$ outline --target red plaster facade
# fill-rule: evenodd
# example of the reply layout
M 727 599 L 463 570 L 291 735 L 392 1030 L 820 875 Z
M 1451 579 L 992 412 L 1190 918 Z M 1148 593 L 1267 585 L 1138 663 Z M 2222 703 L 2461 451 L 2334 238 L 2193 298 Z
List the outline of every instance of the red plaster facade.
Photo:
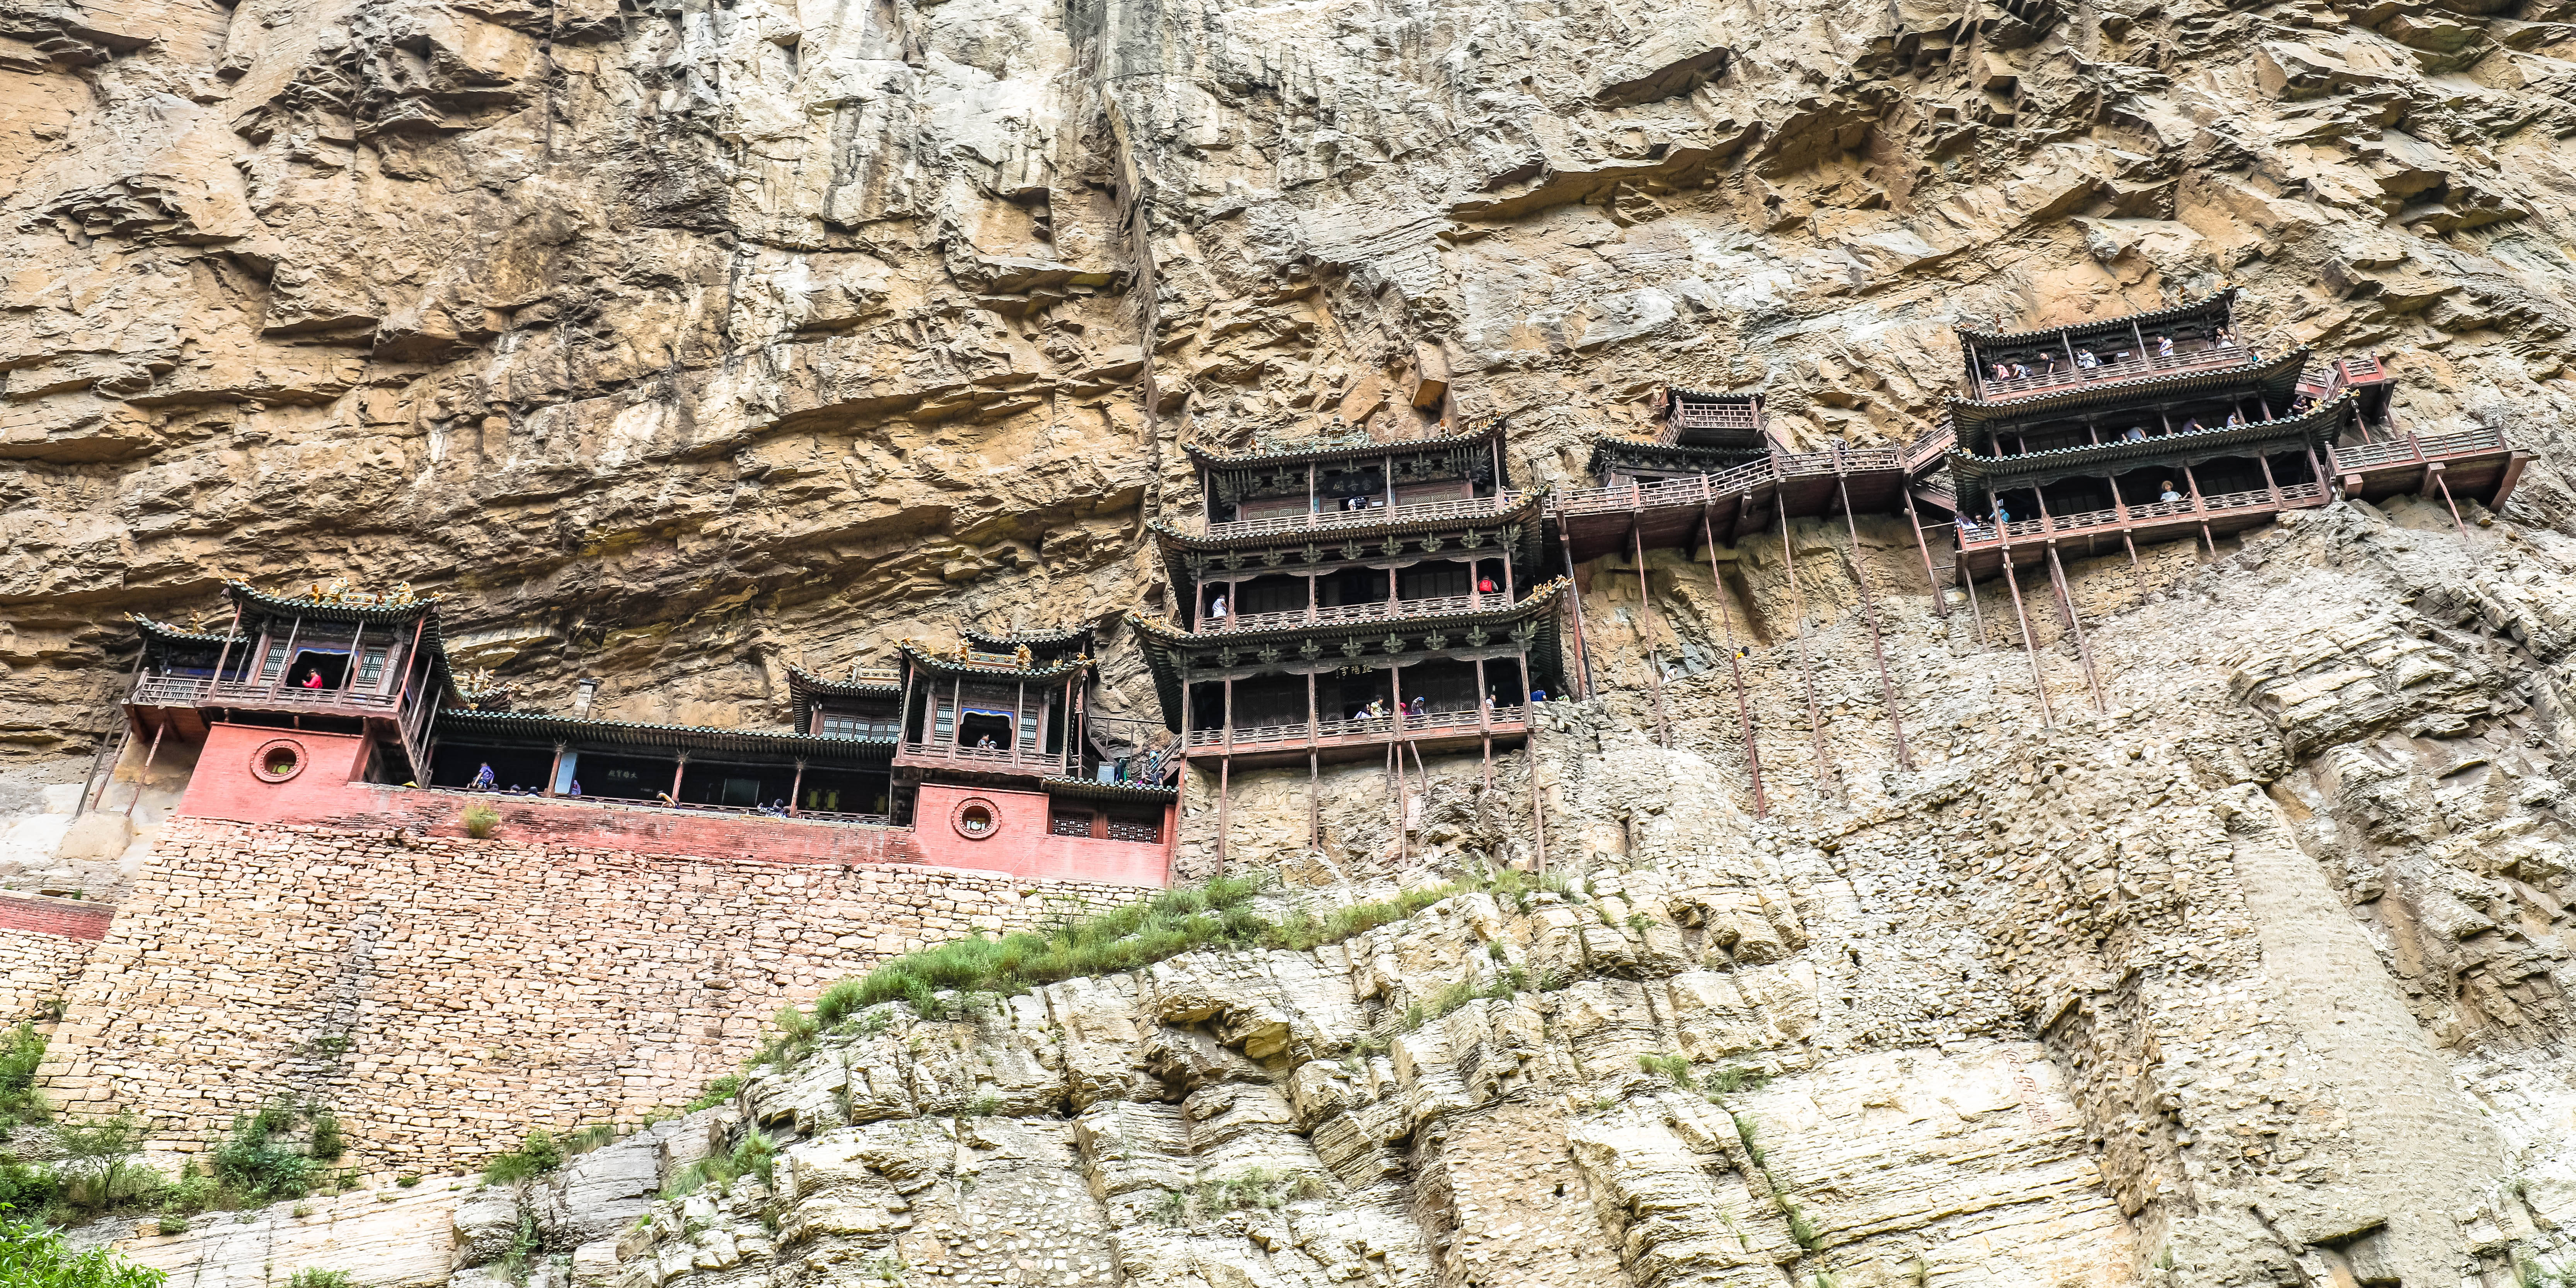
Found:
M 397 827 L 450 836 L 465 835 L 461 816 L 473 804 L 487 805 L 500 815 L 497 834 L 514 840 L 579 848 L 797 863 L 902 863 L 999 872 L 1022 878 L 1157 887 L 1166 884 L 1177 820 L 1167 804 L 1159 844 L 1051 835 L 1048 796 L 1036 792 L 923 784 L 911 828 L 890 828 L 604 803 L 600 801 L 409 789 L 361 781 L 368 740 L 355 736 L 215 723 L 176 813 L 186 816 L 257 823 L 313 824 L 357 828 Z M 971 798 L 989 805 L 994 824 L 977 837 L 956 826 L 954 816 Z
M 104 939 L 114 914 L 114 908 L 79 901 L 37 897 L 0 892 L 0 931 L 29 932 L 92 941 Z

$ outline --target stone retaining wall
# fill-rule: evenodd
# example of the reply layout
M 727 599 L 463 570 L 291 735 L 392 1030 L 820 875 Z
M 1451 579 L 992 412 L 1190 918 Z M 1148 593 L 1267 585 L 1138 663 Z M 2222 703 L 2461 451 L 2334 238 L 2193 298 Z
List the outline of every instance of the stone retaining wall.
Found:
M 130 1108 L 147 1116 L 157 1153 L 196 1153 L 236 1115 L 281 1094 L 324 1101 L 343 1116 L 358 1165 L 371 1173 L 470 1169 L 532 1128 L 621 1120 L 684 1102 L 755 1049 L 768 1016 L 885 957 L 971 932 L 1021 928 L 1081 904 L 1099 906 L 1139 897 L 1136 887 L 1030 882 L 996 873 L 905 866 L 669 857 L 363 829 L 248 824 L 174 819 L 109 932 L 67 992 L 71 1008 L 40 1077 L 49 1095 L 74 1115 Z M 1 998 L 45 979 L 11 961 Z
M 114 911 L 108 907 L 0 893 L 0 1025 L 50 1018 L 48 1003 L 66 997 L 82 973 Z

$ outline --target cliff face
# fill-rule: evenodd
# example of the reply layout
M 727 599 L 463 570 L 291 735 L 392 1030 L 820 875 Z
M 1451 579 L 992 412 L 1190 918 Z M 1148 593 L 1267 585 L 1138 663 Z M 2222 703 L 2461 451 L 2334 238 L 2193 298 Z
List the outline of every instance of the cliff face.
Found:
M 1517 470 L 1540 483 L 1570 477 L 1588 432 L 1634 425 L 1654 381 L 1768 389 L 1776 424 L 1799 445 L 1906 437 L 1956 377 L 1949 323 L 2062 321 L 2240 280 L 2251 336 L 2396 355 L 2408 425 L 2503 419 L 2536 436 L 2555 414 L 2565 317 L 2569 31 L 2552 5 L 1893 4 L 1321 5 L 608 3 L 12 4 L 0 11 L 1 277 L 7 744 L 20 754 L 77 753 L 102 729 L 123 609 L 198 617 L 216 579 L 405 581 L 454 595 L 461 655 L 559 695 L 575 673 L 606 674 L 611 714 L 731 723 L 769 721 L 785 661 L 836 662 L 963 619 L 1046 625 L 1158 601 L 1137 523 L 1192 503 L 1176 440 L 1235 442 L 1332 417 L 1395 434 L 1435 416 L 1511 415 Z
M 2389 355 L 2405 429 L 2500 425 L 2540 455 L 2504 516 L 2331 506 L 2209 560 L 2179 545 L 2070 563 L 2081 642 L 2032 587 L 2036 658 L 1995 600 L 1933 612 L 1901 523 L 1809 524 L 1726 551 L 1727 581 L 1678 551 L 1586 573 L 1595 702 L 1551 707 L 1535 756 L 1427 767 L 1428 801 L 1402 837 L 1377 774 L 1326 778 L 1323 849 L 1308 852 L 1303 775 L 1237 775 L 1226 857 L 1316 901 L 1538 854 L 1589 887 L 1521 907 L 1469 900 L 1320 953 L 1179 961 L 1144 977 L 1068 984 L 959 1024 L 892 1016 L 754 1084 L 713 1135 L 763 1130 L 784 1150 L 777 1181 L 556 1240 L 577 1282 L 915 1282 L 1780 1284 L 2493 1283 L 2576 1254 L 2563 673 L 2576 632 L 2564 342 L 2575 280 L 2576 9 L 2553 0 L 2221 3 L 1214 5 L 353 0 L 0 7 L 0 748 L 0 803 L 55 800 L 110 722 L 128 609 L 190 621 L 226 575 L 288 585 L 342 574 L 448 592 L 459 663 L 497 667 L 540 704 L 599 673 L 608 716 L 773 724 L 789 662 L 828 666 L 955 625 L 1058 626 L 1161 602 L 1140 524 L 1196 505 L 1180 442 L 1243 444 L 1336 419 L 1386 437 L 1501 414 L 1523 480 L 1576 480 L 1589 434 L 1639 426 L 1651 384 L 1761 391 L 1791 444 L 1897 442 L 1925 427 L 1958 368 L 1947 327 L 2072 321 L 2237 282 L 2252 339 Z M 1720 602 L 1742 640 L 1773 818 L 1751 819 Z M 1909 749 L 1902 768 L 1859 606 L 1861 573 L 1880 597 Z M 1562 977 L 1410 1025 L 1411 1008 L 1516 967 Z M 1110 631 L 1105 713 L 1153 717 L 1141 665 Z M 29 814 L 0 878 L 54 864 L 63 825 Z M 1213 809 L 1194 780 L 1185 870 L 1214 866 Z M 535 931 L 514 979 L 546 982 Z M 1637 1057 L 1682 1057 L 1689 1090 Z M 1817 659 L 1812 734 L 1800 618 Z

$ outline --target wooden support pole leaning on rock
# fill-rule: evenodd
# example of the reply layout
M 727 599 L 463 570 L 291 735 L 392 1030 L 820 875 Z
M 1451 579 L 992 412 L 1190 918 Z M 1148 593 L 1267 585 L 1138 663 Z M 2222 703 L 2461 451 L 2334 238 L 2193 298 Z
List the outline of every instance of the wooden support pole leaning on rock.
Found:
M 1526 648 L 1519 653 L 1521 683 L 1524 689 L 1521 699 L 1524 709 L 1524 723 L 1528 730 L 1523 744 L 1528 767 L 1536 849 L 1534 860 L 1536 872 L 1543 875 L 1547 868 L 1542 798 L 1538 769 L 1538 722 L 1534 704 L 1529 702 L 1527 691 L 1531 686 Z
M 1224 875 L 1230 819 L 1230 755 L 1220 756 L 1220 774 L 1215 863 L 1214 876 Z
M 2086 637 L 2075 606 L 2072 601 L 2071 586 L 2065 577 L 2054 541 L 2046 545 L 2053 587 L 2066 623 L 2076 642 L 2096 704 L 2098 713 L 2107 713 L 2107 707 Z
M 2004 553 L 2003 567 L 2031 669 L 2045 727 L 2053 728 L 2053 716 L 2046 692 L 2044 673 L 2037 657 L 2035 644 L 2022 599 L 2018 592 L 2017 578 L 2008 547 Z
M 1580 688 L 1580 697 L 1588 699 L 1594 694 L 1588 658 L 1581 601 L 1581 589 L 1571 554 L 1570 535 L 1560 529 L 1560 539 L 1569 590 L 1567 601 L 1572 607 L 1576 663 L 1575 681 Z
M 1901 722 L 1898 699 L 1884 652 L 1877 605 L 1871 583 L 1863 566 L 1857 540 L 1856 521 L 1852 513 L 1847 484 L 1839 473 L 1836 482 L 1846 520 L 1852 573 L 1861 596 L 1864 619 L 1871 637 L 1888 718 L 1892 729 L 1896 759 L 1900 768 L 1911 771 L 1914 767 Z
M 795 768 L 791 783 L 791 790 L 788 797 L 788 814 L 792 817 L 797 816 L 801 808 L 801 779 L 807 763 L 806 758 L 800 757 L 795 760 Z
M 1321 850 L 1320 825 L 1319 775 L 1318 752 L 1310 746 L 1309 763 L 1309 848 Z
M 1720 606 L 1731 676 L 1739 712 L 1741 734 L 1748 763 L 1750 782 L 1757 820 L 1767 816 L 1767 799 L 1762 781 L 1756 734 L 1740 667 L 1740 652 L 1732 631 L 1728 591 L 1720 575 L 1709 517 L 1704 508 L 1703 517 L 1703 535 L 1709 557 L 1715 594 Z
M 1988 647 L 1983 631 L 1981 610 L 1971 574 L 1962 553 L 1957 566 L 1970 602 L 1976 650 L 1982 652 Z
M 670 805 L 677 806 L 680 801 L 685 767 L 689 758 L 685 752 L 676 758 L 674 776 L 668 796 Z
M 1822 736 L 1820 708 L 1816 695 L 1814 673 L 1808 641 L 1807 619 L 1794 565 L 1794 541 L 1784 500 L 1779 509 L 1784 546 L 1784 564 L 1793 599 L 1793 609 L 1797 617 L 1797 636 L 1806 700 L 1810 712 L 1811 738 L 1816 758 L 1819 786 L 1831 783 L 1835 777 Z
M 1391 660 L 1389 665 L 1390 689 L 1393 700 L 1389 738 L 1395 770 L 1394 780 L 1396 788 L 1397 822 L 1396 828 L 1400 862 L 1409 858 L 1409 816 L 1402 744 L 1404 731 L 1405 709 L 1401 691 L 1400 666 Z
M 1946 618 L 1947 612 L 1945 596 L 1937 581 L 1937 577 L 1928 549 L 1928 541 L 1920 522 L 1910 485 L 1903 489 L 1906 511 L 1915 536 L 1927 579 L 1927 585 L 1936 613 Z
M 157 755 L 157 749 L 168 726 L 167 719 L 155 724 L 153 737 L 147 749 L 147 754 L 139 770 L 136 784 L 125 811 L 125 817 L 130 819 L 136 806 L 149 783 L 149 773 Z
M 2438 466 L 2432 472 L 2433 479 L 2439 489 L 2455 523 L 2455 527 L 2461 535 L 2466 536 L 2466 531 L 2456 504 L 2447 488 L 2447 483 Z
M 557 796 L 556 785 L 559 780 L 563 753 L 566 749 L 566 744 L 559 741 L 553 744 L 549 770 L 540 795 L 547 797 Z M 797 763 L 801 772 L 803 762 L 800 758 Z
M 1644 637 L 1650 661 L 1650 691 L 1655 713 L 1658 745 L 1668 749 L 1671 745 L 1669 726 L 1665 710 L 1659 652 L 1654 640 L 1655 620 L 1651 604 L 1651 591 L 1643 558 L 1641 535 L 1638 524 L 1632 519 L 1631 528 L 1632 543 L 1641 598 Z

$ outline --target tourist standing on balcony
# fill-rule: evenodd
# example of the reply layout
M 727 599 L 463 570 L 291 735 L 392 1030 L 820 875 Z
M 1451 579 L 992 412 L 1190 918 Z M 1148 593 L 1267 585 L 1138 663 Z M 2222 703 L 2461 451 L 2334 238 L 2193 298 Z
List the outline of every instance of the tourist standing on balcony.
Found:
M 2170 359 L 2173 355 L 2173 342 L 2170 335 L 2159 335 L 2156 339 L 2156 356 L 2160 359 Z
M 2141 442 L 2146 440 L 2148 436 L 2146 429 L 2142 426 L 2132 426 L 2122 435 L 2122 442 Z
M 1476 588 L 1478 593 L 1483 594 L 1497 593 L 1498 589 L 1497 585 L 1490 575 L 1481 576 Z
M 493 790 L 496 785 L 496 777 L 489 763 L 481 763 L 469 784 L 469 789 L 481 791 Z
M 1992 519 L 1998 530 L 2011 521 L 2006 506 L 1998 499 L 1992 510 Z
M 1221 593 L 1211 601 L 1209 619 L 1211 623 L 1221 622 L 1228 616 L 1228 606 L 1226 596 Z
M 2161 489 L 2159 500 L 2167 503 L 2179 502 L 2185 499 L 2175 488 L 2171 479 L 2161 481 Z
M 2091 369 L 2098 368 L 2100 364 L 2099 359 L 2087 348 L 2076 350 L 2075 361 L 2078 369 Z
M 308 689 L 319 689 L 325 687 L 323 679 L 317 668 L 308 668 L 307 674 L 300 683 L 300 687 Z
M 1413 724 L 1418 726 L 1424 723 L 1427 713 L 1427 703 L 1424 697 L 1418 695 L 1408 703 L 1408 713 Z

